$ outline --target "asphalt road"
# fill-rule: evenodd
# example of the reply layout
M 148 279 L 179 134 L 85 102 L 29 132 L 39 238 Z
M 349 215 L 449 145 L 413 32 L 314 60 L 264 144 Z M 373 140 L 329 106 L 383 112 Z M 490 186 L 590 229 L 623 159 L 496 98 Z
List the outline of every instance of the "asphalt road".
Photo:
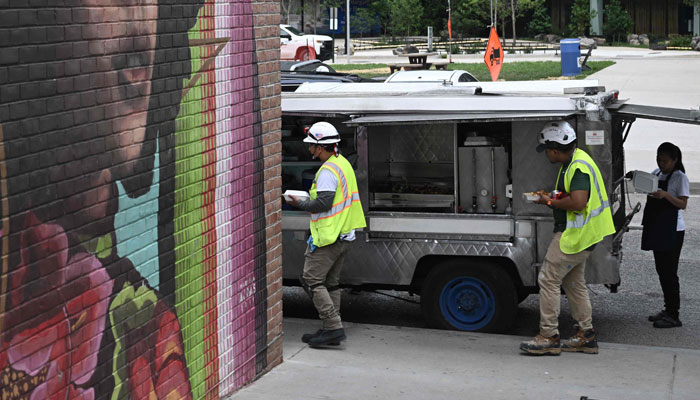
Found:
M 700 241 L 700 207 L 700 196 L 692 196 L 684 216 L 687 227 L 679 269 L 681 288 L 681 319 L 684 327 L 669 329 L 655 329 L 646 317 L 663 309 L 663 298 L 654 265 L 652 252 L 640 251 L 641 230 L 631 230 L 624 238 L 624 252 L 621 270 L 622 283 L 617 293 L 611 293 L 602 285 L 590 285 L 594 324 L 599 333 L 599 341 L 616 343 L 700 349 L 700 249 L 697 245 Z M 344 290 L 341 308 L 343 319 L 349 322 L 425 328 L 417 295 L 411 296 L 404 292 L 387 291 L 354 293 L 349 290 Z M 519 305 L 517 317 L 508 335 L 529 336 L 537 334 L 539 317 L 538 295 L 531 295 Z M 317 319 L 317 315 L 310 300 L 300 288 L 284 287 L 283 312 L 285 317 Z M 560 327 L 563 337 L 573 333 L 573 323 L 565 297 L 563 297 Z M 317 329 L 318 321 L 309 321 L 309 331 Z M 642 217 L 638 214 L 632 224 L 637 226 Z M 641 195 L 632 200 L 645 202 Z M 344 268 L 352 268 L 351 264 Z

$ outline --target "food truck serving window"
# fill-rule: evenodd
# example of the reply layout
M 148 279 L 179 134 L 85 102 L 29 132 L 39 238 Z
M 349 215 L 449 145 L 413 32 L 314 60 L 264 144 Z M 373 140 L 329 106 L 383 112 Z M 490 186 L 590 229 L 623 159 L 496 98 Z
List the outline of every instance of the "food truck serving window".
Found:
M 453 212 L 455 205 L 454 174 L 454 124 L 433 124 L 431 125 L 394 125 L 369 127 L 368 137 L 369 185 L 369 210 L 392 210 L 442 212 Z

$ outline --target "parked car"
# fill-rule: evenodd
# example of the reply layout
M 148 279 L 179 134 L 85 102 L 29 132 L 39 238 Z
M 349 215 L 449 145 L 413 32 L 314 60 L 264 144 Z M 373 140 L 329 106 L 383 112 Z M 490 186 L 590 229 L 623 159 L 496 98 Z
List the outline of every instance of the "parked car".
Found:
M 334 45 L 333 38 L 325 35 L 320 35 L 306 34 L 302 32 L 290 25 L 280 24 L 280 36 L 281 44 L 284 45 L 288 43 L 304 43 L 315 52 L 315 57 L 306 59 L 311 59 L 315 58 L 321 60 L 327 60 L 332 58 L 333 56 Z
M 414 70 L 410 71 L 397 71 L 387 78 L 385 82 L 400 82 L 404 83 L 409 82 L 448 82 L 452 83 L 465 82 L 479 82 L 476 78 L 468 72 L 463 70 Z
M 294 91 L 302 84 L 306 82 L 371 82 L 372 80 L 362 78 L 355 74 L 341 73 L 336 71 L 329 65 L 318 60 L 310 60 L 301 62 L 285 61 L 281 61 L 281 83 L 283 92 L 290 92 Z

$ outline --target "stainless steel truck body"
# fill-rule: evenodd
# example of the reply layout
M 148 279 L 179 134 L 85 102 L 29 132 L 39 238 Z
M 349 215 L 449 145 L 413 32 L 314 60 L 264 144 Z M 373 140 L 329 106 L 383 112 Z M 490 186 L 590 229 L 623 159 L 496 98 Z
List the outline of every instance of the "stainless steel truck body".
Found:
M 551 209 L 525 201 L 522 193 L 553 189 L 559 165 L 552 165 L 543 154 L 535 153 L 539 133 L 546 121 L 567 120 L 577 129 L 578 145 L 594 158 L 602 173 L 612 209 L 617 234 L 604 238 L 586 264 L 587 283 L 607 285 L 613 292 L 620 282 L 621 242 L 633 212 L 626 213 L 624 142 L 633 121 L 638 117 L 699 124 L 697 117 L 692 111 L 629 105 L 619 99 L 616 91 L 607 92 L 594 81 L 569 81 L 561 82 L 474 82 L 466 84 L 303 84 L 296 92 L 282 94 L 282 169 L 283 189 L 308 189 L 321 162 L 312 160 L 303 139 L 305 127 L 321 119 L 333 123 L 342 135 L 341 151 L 354 167 L 368 227 L 359 232 L 346 261 L 341 280 L 345 286 L 401 289 L 420 294 L 425 317 L 430 326 L 464 330 L 505 331 L 515 317 L 518 302 L 537 290 L 537 276 L 552 235 L 553 223 Z M 285 284 L 295 285 L 303 267 L 306 241 L 309 235 L 309 214 L 283 205 L 283 272 Z

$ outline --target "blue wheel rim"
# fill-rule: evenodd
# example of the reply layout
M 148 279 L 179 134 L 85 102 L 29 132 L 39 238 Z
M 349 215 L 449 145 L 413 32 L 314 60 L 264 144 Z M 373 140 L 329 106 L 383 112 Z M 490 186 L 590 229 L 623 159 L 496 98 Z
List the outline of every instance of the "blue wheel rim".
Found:
M 454 327 L 461 330 L 471 331 L 480 329 L 486 326 L 494 317 L 496 304 L 494 295 L 492 291 L 482 280 L 472 277 L 458 277 L 448 282 L 443 288 L 440 294 L 440 309 L 444 318 Z

